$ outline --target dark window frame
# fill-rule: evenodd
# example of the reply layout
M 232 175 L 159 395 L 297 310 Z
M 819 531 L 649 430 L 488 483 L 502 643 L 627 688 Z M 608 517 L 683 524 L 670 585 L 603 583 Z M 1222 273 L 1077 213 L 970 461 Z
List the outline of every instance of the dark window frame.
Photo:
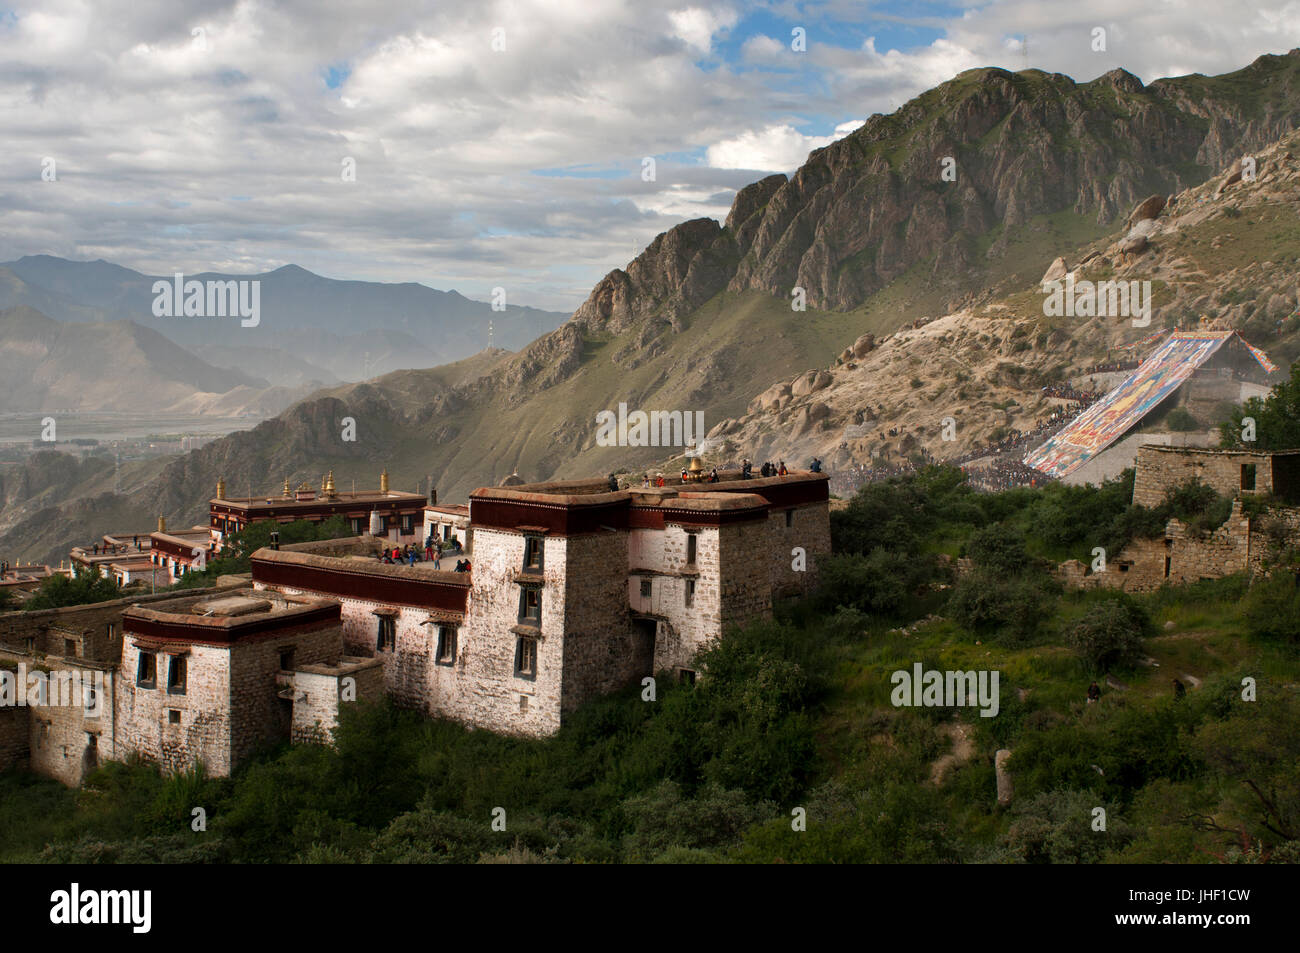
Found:
M 640 580 L 640 598 L 652 598 L 652 580 L 644 578 Z
M 685 607 L 692 608 L 694 604 L 695 588 L 695 579 L 685 579 L 684 596 L 684 603 Z
M 1240 483 L 1240 489 L 1246 492 L 1251 492 L 1255 491 L 1257 484 L 1257 463 L 1241 464 Z
M 382 652 L 395 652 L 396 642 L 396 619 L 390 616 L 382 615 L 378 616 L 377 651 Z
M 524 538 L 523 571 L 541 573 L 544 569 L 544 537 L 534 534 L 526 534 Z M 535 561 L 530 557 L 535 553 L 536 557 Z
M 538 585 L 521 585 L 518 619 L 521 624 L 532 624 L 540 627 L 542 611 L 542 587 Z M 535 596 L 536 604 L 536 615 L 532 614 L 529 605 L 530 596 Z
M 695 564 L 698 557 L 698 534 L 690 531 L 687 535 L 686 565 L 690 566 Z
M 438 625 L 438 640 L 434 664 L 446 666 L 453 666 L 456 661 L 458 650 L 458 628 L 453 625 Z
M 136 684 L 137 688 L 153 689 L 157 688 L 157 662 L 155 653 L 141 650 L 137 662 L 137 677 Z M 146 678 L 146 670 L 149 674 Z
M 167 691 L 168 695 L 185 695 L 187 682 L 187 663 L 185 655 L 169 655 L 168 660 Z M 178 671 L 180 677 L 177 679 Z
M 532 636 L 517 636 L 514 670 L 514 674 L 516 678 L 532 681 L 536 679 L 539 653 L 538 640 Z M 527 666 L 531 659 L 531 669 Z

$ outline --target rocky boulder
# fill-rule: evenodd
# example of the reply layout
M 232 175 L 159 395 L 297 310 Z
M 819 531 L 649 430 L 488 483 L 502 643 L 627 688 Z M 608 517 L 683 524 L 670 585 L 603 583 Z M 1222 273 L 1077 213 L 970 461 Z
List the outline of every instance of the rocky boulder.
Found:
M 1048 268 L 1041 279 L 1042 283 L 1062 280 L 1065 276 L 1067 272 L 1067 266 L 1063 257 L 1057 257 Z
M 1129 217 L 1127 223 L 1130 228 L 1138 222 L 1145 220 L 1157 218 L 1161 211 L 1165 208 L 1167 201 L 1165 197 L 1160 195 L 1151 195 L 1138 204 Z
M 824 370 L 808 371 L 791 384 L 790 393 L 795 397 L 802 397 L 825 388 L 833 382 L 830 374 Z

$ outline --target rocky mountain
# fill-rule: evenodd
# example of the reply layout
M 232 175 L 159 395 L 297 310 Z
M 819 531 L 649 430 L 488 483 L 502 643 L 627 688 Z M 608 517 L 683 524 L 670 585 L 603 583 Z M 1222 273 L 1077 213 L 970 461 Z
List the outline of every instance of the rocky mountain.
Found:
M 895 464 L 924 449 L 939 460 L 964 456 L 1001 438 L 1009 430 L 1027 431 L 1070 402 L 1043 392 L 1042 387 L 1064 383 L 1081 390 L 1102 386 L 1093 366 L 1141 357 L 1156 344 L 1140 344 L 1169 329 L 1238 329 L 1250 343 L 1265 350 L 1282 371 L 1300 355 L 1300 219 L 1300 133 L 1254 153 L 1254 178 L 1245 179 L 1236 161 L 1205 183 L 1169 196 L 1151 195 L 1112 234 L 1048 265 L 1042 280 L 1151 282 L 1153 306 L 1148 327 L 1135 328 L 1130 317 L 1047 317 L 1042 284 L 929 319 L 924 318 L 878 341 L 866 334 L 844 350 L 834 362 L 772 385 L 750 403 L 744 415 L 716 424 L 710 435 L 755 457 L 804 462 L 816 454 L 833 470 L 870 460 Z M 954 421 L 945 440 L 943 419 Z
M 384 465 L 403 489 L 430 475 L 446 500 L 517 471 L 528 479 L 576 476 L 663 461 L 665 449 L 598 446 L 595 415 L 618 408 L 703 411 L 707 428 L 755 458 L 779 440 L 794 441 L 790 454 L 841 448 L 837 421 L 904 411 L 836 382 L 862 368 L 863 387 L 908 390 L 912 408 L 954 400 L 999 403 L 1010 421 L 1030 419 L 1035 408 L 1013 409 L 995 397 L 1029 388 L 1016 377 L 1063 372 L 1088 353 L 1105 354 L 1111 333 L 1078 324 L 1046 326 L 1030 289 L 1057 256 L 1082 260 L 1082 246 L 1110 247 L 1128 210 L 1150 195 L 1184 194 L 1245 153 L 1260 152 L 1299 125 L 1298 50 L 1220 77 L 1189 76 L 1144 85 L 1122 70 L 1083 84 L 1037 71 L 974 70 L 961 75 L 816 153 L 790 178 L 770 176 L 739 191 L 726 222 L 691 220 L 663 234 L 629 265 L 604 277 L 570 320 L 514 355 L 487 355 L 430 370 L 401 372 L 317 392 L 274 419 L 185 456 L 137 491 L 101 503 L 118 525 L 128 510 L 146 527 L 158 511 L 179 522 L 200 518 L 219 475 L 231 488 L 276 486 L 284 477 L 315 479 L 332 467 L 340 485 L 372 485 Z M 102 520 L 94 503 L 69 503 L 26 519 L 0 538 L 0 549 L 46 556 L 96 528 Z M 899 329 L 934 315 L 947 316 L 916 329 L 931 344 L 905 347 L 912 334 Z M 356 442 L 340 439 L 344 416 L 356 420 Z M 1217 273 L 1207 273 L 1201 293 L 1214 297 Z M 791 393 L 758 401 L 776 383 Z M 843 402 L 825 393 L 842 385 Z
M 186 274 L 184 279 L 203 281 L 254 280 L 260 282 L 260 320 L 256 326 L 244 327 L 239 319 L 155 316 L 153 282 L 174 280 L 172 275 L 150 276 L 105 261 L 79 262 L 40 254 L 0 264 L 0 308 L 28 305 L 59 321 L 133 321 L 206 358 L 210 349 L 233 357 L 253 349 L 281 351 L 324 371 L 309 377 L 323 384 L 331 379 L 356 380 L 401 368 L 424 367 L 455 361 L 484 349 L 490 320 L 496 345 L 515 350 L 558 325 L 566 315 L 508 303 L 503 311 L 494 311 L 490 304 L 412 282 L 395 284 L 328 279 L 292 265 L 255 275 Z M 276 386 L 293 386 L 293 380 L 270 379 Z

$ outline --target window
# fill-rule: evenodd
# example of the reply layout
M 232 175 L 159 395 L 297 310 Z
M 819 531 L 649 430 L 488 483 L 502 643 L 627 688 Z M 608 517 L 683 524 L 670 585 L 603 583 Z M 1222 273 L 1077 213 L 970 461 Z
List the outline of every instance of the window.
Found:
M 693 670 L 683 669 L 679 669 L 679 683 L 694 685 L 695 684 L 696 674 Z
M 106 627 L 106 634 L 109 641 L 111 641 L 115 639 L 117 635 L 117 628 L 115 623 L 108 623 Z
M 279 668 L 283 671 L 293 671 L 294 663 L 295 650 L 291 647 L 283 648 L 279 651 Z
M 25 637 L 23 641 L 24 650 L 29 653 L 35 653 L 36 639 L 33 637 Z
M 186 677 L 187 671 L 186 656 L 175 655 L 169 657 L 169 667 L 167 687 L 167 693 L 183 695 L 186 691 Z
M 65 638 L 64 641 L 64 655 L 67 657 L 76 657 L 77 653 L 77 647 L 75 639 Z
M 1171 557 L 1166 556 L 1164 562 L 1164 575 L 1167 579 L 1171 574 Z
M 138 687 L 151 689 L 156 687 L 156 658 L 154 653 L 142 651 L 139 655 L 137 673 L 137 683 Z
M 537 660 L 537 640 L 533 638 L 520 636 L 517 640 L 515 663 L 515 676 L 531 680 L 536 678 Z
M 685 582 L 685 607 L 692 607 L 695 593 L 695 580 L 688 578 Z
M 1256 464 L 1243 464 L 1241 467 L 1241 489 L 1244 491 L 1254 491 L 1256 487 Z
M 697 534 L 691 533 L 687 535 L 687 548 L 686 565 L 692 565 L 696 562 L 697 550 Z
M 172 725 L 179 725 L 181 722 L 181 714 L 180 710 L 174 709 L 168 709 L 168 723 Z
M 543 538 L 535 536 L 526 536 L 524 550 L 524 569 L 540 571 L 543 567 Z
M 651 580 L 645 579 L 640 580 L 640 596 L 643 598 L 650 598 L 652 593 L 652 584 Z
M 378 623 L 378 632 L 377 647 L 380 652 L 393 651 L 395 647 L 395 621 L 392 617 L 380 616 Z
M 519 701 L 519 709 L 520 713 L 526 713 L 528 710 L 528 696 L 524 695 L 521 695 Z
M 365 534 L 367 527 L 365 522 L 361 517 L 351 519 L 352 530 L 355 534 L 360 535 Z
M 539 586 L 533 585 L 523 587 L 521 591 L 519 617 L 519 621 L 540 625 L 541 613 L 541 590 Z
M 787 528 L 792 527 L 793 519 L 793 509 L 787 509 L 785 512 L 785 524 Z
M 437 664 L 444 665 L 453 665 L 456 659 L 457 647 L 457 629 L 453 626 L 438 626 L 438 642 L 436 660 Z

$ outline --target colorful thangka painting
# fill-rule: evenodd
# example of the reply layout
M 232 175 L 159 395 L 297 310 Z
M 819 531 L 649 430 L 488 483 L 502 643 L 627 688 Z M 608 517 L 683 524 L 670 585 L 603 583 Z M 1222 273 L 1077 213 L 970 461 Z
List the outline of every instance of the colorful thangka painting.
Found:
M 1130 377 L 1091 406 L 1070 424 L 1025 457 L 1025 464 L 1058 479 L 1068 475 L 1109 446 L 1132 428 L 1149 412 L 1179 387 L 1229 339 L 1235 335 L 1235 331 L 1176 331 L 1148 357 Z M 1245 345 L 1270 374 L 1275 368 L 1262 353 Z

